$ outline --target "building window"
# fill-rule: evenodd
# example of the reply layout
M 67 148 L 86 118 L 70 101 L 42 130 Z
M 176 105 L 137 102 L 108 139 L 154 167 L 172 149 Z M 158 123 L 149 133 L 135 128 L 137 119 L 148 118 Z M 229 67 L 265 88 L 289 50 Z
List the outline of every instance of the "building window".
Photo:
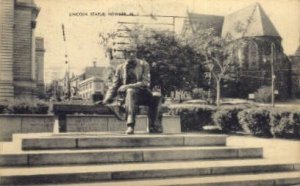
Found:
M 242 63 L 243 59 L 243 48 L 238 48 L 237 53 L 238 60 L 240 64 Z
M 256 43 L 254 42 L 250 42 L 248 46 L 248 60 L 249 58 L 248 62 L 249 68 L 258 68 L 258 58 L 259 60 L 258 51 L 258 47 Z

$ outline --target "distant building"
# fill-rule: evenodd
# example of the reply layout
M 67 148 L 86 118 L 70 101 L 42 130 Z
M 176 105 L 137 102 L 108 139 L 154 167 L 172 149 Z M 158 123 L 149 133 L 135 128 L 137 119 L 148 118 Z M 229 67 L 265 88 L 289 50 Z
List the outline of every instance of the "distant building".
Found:
M 292 90 L 292 94 L 293 98 L 297 98 L 300 99 L 300 44 L 294 55 L 289 56 L 291 63 L 291 74 Z
M 1 40 L 0 49 L 0 100 L 2 100 L 17 97 L 25 97 L 32 98 L 36 96 L 37 79 L 36 72 L 36 55 L 35 36 L 34 32 L 36 25 L 36 19 L 40 10 L 36 5 L 33 0 L 0 0 L 0 21 L 1 29 L 0 36 Z
M 84 69 L 84 73 L 80 76 L 83 76 L 84 79 L 87 79 L 91 77 L 96 77 L 102 79 L 102 80 L 106 78 L 106 73 L 107 67 L 100 66 L 96 66 L 96 62 L 93 62 L 93 66 L 89 66 Z
M 77 76 L 73 75 L 70 77 L 69 73 L 66 73 L 64 79 L 61 80 L 63 85 L 64 95 L 68 95 L 69 94 L 70 98 L 74 97 L 75 96 L 79 96 L 83 98 L 84 99 L 90 99 L 93 94 L 96 93 L 101 93 L 103 96 L 107 88 L 106 80 L 107 76 L 107 72 L 108 68 L 106 67 L 100 66 L 96 66 L 96 62 L 93 62 L 93 66 L 90 66 L 85 68 L 83 73 Z
M 81 75 L 79 76 L 75 76 L 71 77 L 70 81 L 71 97 L 76 96 L 80 95 L 79 94 L 79 83 L 84 80 L 83 76 Z
M 92 99 L 93 94 L 97 93 L 101 93 L 101 95 L 104 95 L 106 89 L 104 81 L 102 79 L 95 77 L 91 77 L 89 78 L 84 80 L 78 83 L 80 84 L 78 85 L 79 91 L 79 96 L 84 99 Z
M 281 43 L 281 37 L 269 18 L 260 5 L 257 3 L 225 16 L 205 15 L 202 14 L 188 13 L 188 20 L 186 20 L 183 26 L 182 34 L 194 33 L 198 29 L 213 29 L 216 36 L 228 37 L 233 40 L 232 44 L 234 48 L 233 53 L 235 63 L 239 65 L 239 69 L 236 73 L 236 79 L 234 82 L 226 84 L 226 87 L 222 88 L 222 96 L 227 97 L 238 97 L 247 98 L 248 94 L 254 92 L 262 86 L 271 86 L 271 61 L 274 60 L 275 84 L 275 88 L 279 93 L 278 97 L 282 99 L 290 97 L 291 84 L 289 80 L 289 72 L 280 70 L 289 68 L 289 61 L 283 50 Z M 274 56 L 271 56 L 271 47 L 273 46 Z
M 196 30 L 203 30 L 213 28 L 215 32 L 216 35 L 221 36 L 222 32 L 222 29 L 224 21 L 224 16 L 210 15 L 201 14 L 193 13 L 188 12 L 188 19 L 184 21 L 183 27 L 181 33 L 183 35 L 189 34 L 193 34 Z

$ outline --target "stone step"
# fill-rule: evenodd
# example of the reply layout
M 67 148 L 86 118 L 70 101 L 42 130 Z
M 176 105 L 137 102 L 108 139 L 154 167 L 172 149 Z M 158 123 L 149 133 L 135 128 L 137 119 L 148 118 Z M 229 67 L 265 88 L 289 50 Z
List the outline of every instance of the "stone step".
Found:
M 85 164 L 123 163 L 136 162 L 149 162 L 164 161 L 187 160 L 214 159 L 220 159 L 257 158 L 261 158 L 263 154 L 262 148 L 255 148 L 219 147 L 213 146 L 211 147 L 167 147 L 129 148 L 103 149 L 99 150 L 99 149 L 69 150 L 29 151 L 14 153 L 0 154 L 0 166 L 30 166 L 53 165 Z
M 228 175 L 211 176 L 197 177 L 171 178 L 161 179 L 147 179 L 141 180 L 113 181 L 92 183 L 90 182 L 70 184 L 65 184 L 63 185 L 70 186 L 130 186 L 180 186 L 240 186 L 291 186 L 291 185 L 295 186 L 300 184 L 300 174 L 299 170 L 294 172 L 287 172 L 265 173 L 254 174 Z M 47 184 L 47 186 L 52 186 L 48 184 Z
M 67 183 L 75 183 L 97 181 L 114 181 L 121 180 L 144 179 L 152 179 L 191 176 L 212 176 L 228 174 L 237 174 L 256 173 L 254 174 L 269 172 L 300 171 L 300 163 L 281 163 L 260 159 L 258 160 L 233 160 L 211 161 L 192 161 L 170 162 L 148 163 L 121 164 L 107 165 L 72 166 L 34 167 L 2 168 L 0 172 L 0 184 L 9 184 L 13 185 L 20 184 L 26 185 L 37 184 L 49 184 L 54 183 L 58 184 Z
M 21 138 L 23 150 L 36 150 L 59 149 L 71 149 L 94 148 L 107 148 L 130 147 L 142 147 L 165 146 L 226 146 L 226 135 L 191 135 L 193 134 L 186 135 L 182 134 L 174 135 L 166 135 L 160 134 L 156 135 L 142 134 L 138 134 L 130 136 L 121 134 L 119 135 L 105 135 L 95 136 L 83 135 L 85 136 L 76 135 L 72 136 L 68 135 L 52 135 L 41 137 L 25 137 Z

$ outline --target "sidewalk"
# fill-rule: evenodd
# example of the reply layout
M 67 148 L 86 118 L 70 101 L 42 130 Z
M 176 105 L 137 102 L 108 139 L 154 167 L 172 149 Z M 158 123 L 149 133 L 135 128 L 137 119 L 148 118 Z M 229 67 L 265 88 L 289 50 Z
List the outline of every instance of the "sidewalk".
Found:
M 268 159 L 285 161 L 288 162 L 300 162 L 300 141 L 288 139 L 263 138 L 254 137 L 250 136 L 228 136 L 227 141 L 227 145 L 229 146 L 233 146 L 254 147 L 262 147 L 263 149 L 264 154 L 264 158 Z
M 294 109 L 300 109 L 300 99 L 293 99 L 295 100 L 290 100 L 282 102 L 278 101 L 275 101 L 275 107 L 278 108 L 286 108 L 288 107 Z M 267 107 L 271 107 L 271 104 L 269 103 L 256 103 L 257 105 Z

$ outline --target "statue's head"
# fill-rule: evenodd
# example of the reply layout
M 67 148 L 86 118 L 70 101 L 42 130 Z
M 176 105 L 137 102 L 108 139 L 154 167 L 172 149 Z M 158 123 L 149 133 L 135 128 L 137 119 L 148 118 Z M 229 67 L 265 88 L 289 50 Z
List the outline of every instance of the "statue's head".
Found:
M 129 60 L 133 60 L 136 59 L 136 50 L 124 50 L 124 55 L 125 59 Z
M 123 50 L 125 59 L 129 60 L 133 60 L 136 59 L 137 55 L 137 49 L 136 45 L 133 44 L 133 43 L 129 43 L 131 44 L 126 45 Z

